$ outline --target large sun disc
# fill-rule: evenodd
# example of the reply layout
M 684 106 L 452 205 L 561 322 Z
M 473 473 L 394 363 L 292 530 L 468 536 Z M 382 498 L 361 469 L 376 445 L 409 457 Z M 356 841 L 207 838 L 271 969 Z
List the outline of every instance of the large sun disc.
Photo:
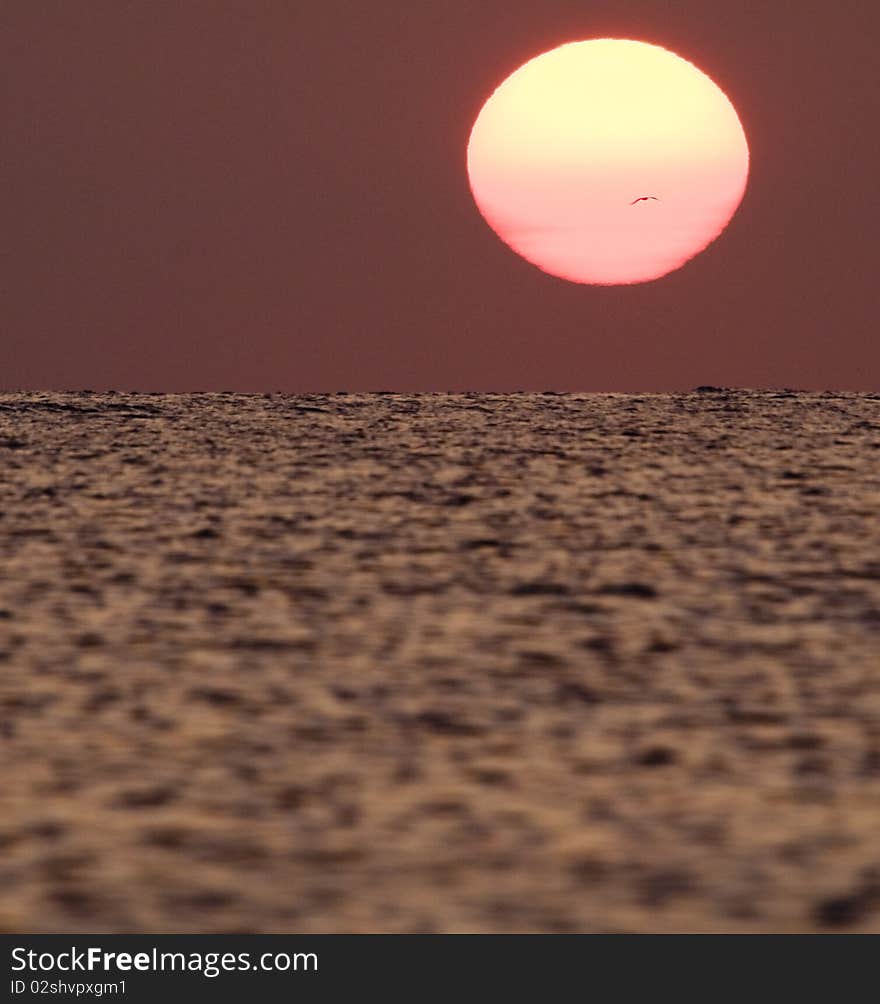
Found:
M 579 283 L 624 284 L 654 280 L 680 267 L 720 234 L 744 197 L 750 156 L 744 132 L 734 107 L 720 88 L 690 62 L 656 45 L 621 39 L 599 39 L 566 44 L 529 60 L 504 81 L 487 100 L 473 126 L 467 149 L 467 167 L 473 198 L 486 221 L 507 245 L 544 271 Z

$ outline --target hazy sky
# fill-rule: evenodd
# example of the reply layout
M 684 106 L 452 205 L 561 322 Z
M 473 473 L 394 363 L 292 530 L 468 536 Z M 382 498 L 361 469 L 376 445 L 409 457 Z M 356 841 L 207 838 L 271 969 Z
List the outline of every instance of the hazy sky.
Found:
M 880 389 L 879 243 L 880 102 L 875 59 L 880 10 L 868 2 L 652 0 L 462 0 L 417 4 L 409 0 L 187 0 L 5 0 L 0 11 L 2 289 L 0 293 L 0 387 L 183 390 L 533 389 L 662 390 L 705 384 Z M 654 283 L 608 288 L 576 285 L 545 275 L 507 249 L 480 218 L 469 193 L 464 152 L 474 117 L 495 86 L 526 59 L 566 41 L 604 35 L 660 43 L 695 63 L 723 87 L 742 119 L 751 151 L 751 176 L 744 202 L 725 233 L 686 267 Z

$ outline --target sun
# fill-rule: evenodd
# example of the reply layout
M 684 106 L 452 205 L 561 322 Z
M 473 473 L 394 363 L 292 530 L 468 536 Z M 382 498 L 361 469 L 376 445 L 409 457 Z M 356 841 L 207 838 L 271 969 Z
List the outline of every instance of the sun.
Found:
M 566 44 L 531 59 L 506 79 L 487 100 L 474 123 L 467 149 L 467 169 L 474 200 L 487 223 L 514 251 L 546 272 L 575 282 L 606 285 L 637 283 L 656 279 L 678 268 L 712 242 L 727 225 L 744 196 L 749 170 L 749 152 L 744 130 L 730 100 L 710 78 L 691 63 L 660 46 L 632 40 L 596 39 Z

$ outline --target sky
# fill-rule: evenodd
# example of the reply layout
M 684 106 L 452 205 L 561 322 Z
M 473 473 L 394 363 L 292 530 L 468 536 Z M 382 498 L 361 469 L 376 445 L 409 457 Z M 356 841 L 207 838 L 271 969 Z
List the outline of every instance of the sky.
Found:
M 868 3 L 767 0 L 708 3 L 704 0 L 490 0 L 416 4 L 409 0 L 188 0 L 6 0 L 0 8 L 0 388 L 253 392 L 508 390 L 665 391 L 700 385 L 880 390 L 877 233 L 880 222 L 880 95 L 875 72 L 880 8 Z M 540 272 L 506 247 L 483 221 L 470 193 L 464 156 L 473 121 L 493 89 L 525 60 L 565 42 L 597 37 L 631 38 L 660 44 L 696 64 L 726 92 L 742 120 L 750 148 L 750 179 L 743 203 L 722 236 L 681 269 L 649 284 L 604 287 L 573 284 Z

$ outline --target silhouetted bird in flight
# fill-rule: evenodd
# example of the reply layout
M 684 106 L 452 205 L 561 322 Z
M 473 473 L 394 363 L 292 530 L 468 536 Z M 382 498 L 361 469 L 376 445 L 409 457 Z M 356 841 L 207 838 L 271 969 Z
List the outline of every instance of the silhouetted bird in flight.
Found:
M 656 201 L 661 201 L 657 197 L 653 196 L 645 196 L 634 199 L 629 205 L 634 205 L 639 202 L 651 200 Z

